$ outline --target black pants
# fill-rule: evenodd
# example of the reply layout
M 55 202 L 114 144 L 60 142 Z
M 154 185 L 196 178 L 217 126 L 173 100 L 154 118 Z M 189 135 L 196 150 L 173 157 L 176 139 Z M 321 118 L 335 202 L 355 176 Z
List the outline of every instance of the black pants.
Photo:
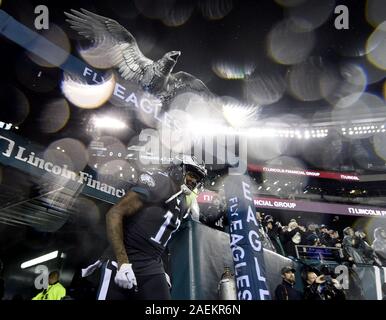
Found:
M 147 275 L 136 275 L 137 284 L 137 288 L 127 289 L 121 288 L 115 284 L 114 280 L 117 270 L 117 264 L 113 261 L 106 261 L 101 268 L 101 278 L 97 296 L 97 300 L 170 300 L 171 298 L 168 284 L 166 279 L 165 274 Z

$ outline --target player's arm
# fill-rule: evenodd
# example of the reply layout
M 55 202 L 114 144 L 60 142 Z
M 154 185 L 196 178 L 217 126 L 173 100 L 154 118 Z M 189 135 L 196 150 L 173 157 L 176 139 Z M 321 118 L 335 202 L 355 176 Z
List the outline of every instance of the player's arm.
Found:
M 143 203 L 137 192 L 129 191 L 124 197 L 107 212 L 106 217 L 106 221 L 107 233 L 108 239 L 114 251 L 117 260 L 118 266 L 118 270 L 122 264 L 129 263 L 128 257 L 124 246 L 123 235 L 123 218 L 126 216 L 130 216 L 136 213 L 143 207 Z

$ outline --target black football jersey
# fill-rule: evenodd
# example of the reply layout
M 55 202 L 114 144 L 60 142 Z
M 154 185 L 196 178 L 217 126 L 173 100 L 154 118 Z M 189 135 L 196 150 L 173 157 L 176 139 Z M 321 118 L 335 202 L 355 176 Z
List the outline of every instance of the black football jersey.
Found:
M 161 259 L 162 254 L 173 233 L 178 229 L 184 216 L 186 215 L 188 208 L 185 195 L 181 191 L 180 186 L 175 185 L 167 173 L 160 171 L 146 171 L 139 175 L 138 183 L 131 190 L 138 193 L 145 205 L 141 210 L 132 216 L 124 219 L 124 243 L 130 262 L 133 263 L 133 268 L 135 273 L 144 275 L 149 274 L 156 274 L 164 272 Z

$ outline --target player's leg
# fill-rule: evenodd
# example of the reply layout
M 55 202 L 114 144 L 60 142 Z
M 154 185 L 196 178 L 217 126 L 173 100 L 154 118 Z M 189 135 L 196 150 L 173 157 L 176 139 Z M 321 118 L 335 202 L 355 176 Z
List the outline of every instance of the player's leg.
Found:
M 116 262 L 108 261 L 102 265 L 101 270 L 101 276 L 99 288 L 97 294 L 97 300 L 135 300 L 137 295 L 134 291 L 134 289 L 129 290 L 121 288 L 115 284 L 114 280 L 117 270 L 117 266 Z
M 158 275 L 137 276 L 138 288 L 138 299 L 143 300 L 171 300 L 170 290 L 166 279 L 165 274 L 156 274 Z

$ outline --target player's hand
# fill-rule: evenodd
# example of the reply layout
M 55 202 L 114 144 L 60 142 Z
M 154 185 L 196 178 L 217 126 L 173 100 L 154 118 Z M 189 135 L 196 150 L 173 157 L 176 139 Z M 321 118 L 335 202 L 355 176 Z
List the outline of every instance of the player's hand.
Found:
M 137 283 L 135 275 L 132 268 L 132 264 L 128 263 L 123 263 L 117 272 L 114 280 L 117 285 L 122 288 L 127 289 L 131 289 L 134 287 L 132 286 L 137 286 Z
M 90 275 L 103 264 L 102 263 L 100 260 L 97 260 L 94 264 L 87 266 L 89 267 L 84 268 L 81 270 L 82 274 L 82 277 L 86 277 Z

